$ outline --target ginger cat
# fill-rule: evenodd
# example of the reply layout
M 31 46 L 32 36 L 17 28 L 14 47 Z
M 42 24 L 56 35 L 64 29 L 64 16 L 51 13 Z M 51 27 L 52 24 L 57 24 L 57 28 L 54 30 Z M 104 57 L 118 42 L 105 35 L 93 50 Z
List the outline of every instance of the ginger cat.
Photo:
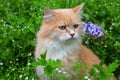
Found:
M 40 28 L 40 31 L 38 31 L 37 36 L 37 42 L 35 55 L 35 59 L 39 58 L 42 53 L 46 50 L 47 50 L 47 59 L 51 58 L 52 59 L 54 60 L 59 59 L 62 61 L 62 65 L 65 67 L 62 69 L 66 70 L 67 73 L 68 71 L 68 74 L 71 74 L 73 70 L 71 69 L 67 69 L 67 67 L 72 67 L 74 62 L 77 61 L 79 61 L 85 64 L 88 68 L 92 68 L 93 63 L 94 64 L 98 64 L 100 61 L 100 59 L 90 50 L 84 46 L 83 46 L 81 42 L 82 42 L 81 37 L 82 31 L 81 14 L 81 10 L 83 6 L 83 4 L 80 5 L 74 8 L 68 9 L 59 9 L 55 10 L 45 9 L 44 12 L 44 18 L 42 24 Z M 44 74 L 42 67 L 40 67 L 40 66 L 36 68 L 36 72 L 40 79 L 41 80 L 48 80 L 50 79 L 46 76 Z M 83 71 L 84 70 L 80 70 L 80 74 L 85 75 L 87 75 L 88 74 Z M 73 77 L 71 77 L 71 80 L 75 80 L 75 78 Z

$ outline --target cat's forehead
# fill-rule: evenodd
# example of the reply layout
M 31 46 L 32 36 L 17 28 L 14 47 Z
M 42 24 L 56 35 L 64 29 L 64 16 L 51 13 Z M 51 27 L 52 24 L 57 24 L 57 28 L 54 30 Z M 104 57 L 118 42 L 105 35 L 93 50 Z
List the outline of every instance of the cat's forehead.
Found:
M 56 9 L 52 11 L 54 11 L 59 13 L 63 13 L 72 12 L 74 11 L 71 9 Z
M 58 14 L 59 17 L 60 15 L 66 17 L 64 16 L 69 16 L 74 14 L 72 9 L 55 9 L 57 10 L 52 10 L 57 14 Z
M 56 18 L 58 19 L 60 24 L 70 24 L 79 23 L 80 22 L 80 18 L 78 14 L 74 13 L 72 9 L 56 9 L 58 10 L 53 10 L 56 14 Z

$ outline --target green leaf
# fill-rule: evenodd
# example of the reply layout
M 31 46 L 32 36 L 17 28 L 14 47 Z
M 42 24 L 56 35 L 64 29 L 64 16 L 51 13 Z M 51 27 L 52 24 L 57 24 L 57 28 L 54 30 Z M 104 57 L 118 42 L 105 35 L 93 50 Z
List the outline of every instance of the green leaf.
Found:
M 28 29 L 33 33 L 35 33 L 35 28 L 34 28 L 31 26 L 32 27 Z
M 34 67 L 39 66 L 39 63 L 37 62 L 33 62 L 30 64 Z
M 54 70 L 52 66 L 51 65 L 47 65 L 44 67 L 44 71 L 47 76 L 52 76 Z
M 47 51 L 44 52 L 44 53 L 40 55 L 41 57 L 41 58 L 45 60 L 46 58 Z
M 108 71 L 111 72 L 115 71 L 116 69 L 117 67 L 118 69 L 119 64 L 116 62 L 114 62 L 108 65 Z
M 54 65 L 56 66 L 54 67 L 61 67 L 62 65 L 61 60 L 58 59 L 56 60 Z
M 85 19 L 86 21 L 90 19 L 88 18 L 90 18 L 88 14 L 82 14 L 82 15 Z
M 104 29 L 105 27 L 105 22 L 103 22 L 99 25 Z
M 48 61 L 42 58 L 41 57 L 38 61 L 39 65 L 44 66 L 46 66 L 47 62 Z

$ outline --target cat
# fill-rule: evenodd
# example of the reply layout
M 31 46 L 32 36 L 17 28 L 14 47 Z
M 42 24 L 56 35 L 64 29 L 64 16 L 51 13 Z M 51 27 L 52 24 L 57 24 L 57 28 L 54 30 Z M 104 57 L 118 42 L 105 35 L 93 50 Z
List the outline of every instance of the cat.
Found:
M 40 29 L 37 33 L 37 41 L 35 55 L 35 59 L 39 58 L 42 53 L 47 50 L 46 58 L 54 60 L 59 59 L 62 61 L 63 68 L 68 74 L 73 75 L 72 72 L 73 72 L 72 68 L 74 64 L 74 62 L 78 61 L 83 63 L 84 64 L 90 69 L 91 69 L 93 64 L 98 64 L 100 63 L 100 59 L 89 49 L 83 45 L 82 44 L 82 28 L 83 30 L 81 18 L 82 9 L 84 4 L 81 4 L 74 8 L 62 9 L 51 10 L 46 8 L 45 7 L 44 13 L 44 17 Z M 39 76 L 40 80 L 51 80 L 46 76 L 44 74 L 43 67 L 39 66 L 36 69 L 36 74 Z M 82 75 L 86 75 L 89 73 L 84 72 L 81 68 L 80 70 L 80 74 Z M 71 80 L 73 80 L 75 79 L 72 75 L 71 78 Z M 70 69 L 67 67 L 71 67 Z

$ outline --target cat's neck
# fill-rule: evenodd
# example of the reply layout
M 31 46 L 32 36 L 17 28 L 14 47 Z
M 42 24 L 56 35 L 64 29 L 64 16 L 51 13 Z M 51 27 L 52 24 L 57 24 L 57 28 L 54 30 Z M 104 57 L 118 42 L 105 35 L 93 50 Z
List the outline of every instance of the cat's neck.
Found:
M 42 47 L 45 47 L 43 48 L 47 50 L 47 58 L 51 58 L 55 60 L 58 59 L 62 59 L 63 56 L 68 56 L 66 55 L 71 54 L 75 51 L 80 49 L 81 41 L 80 39 L 72 39 L 74 40 L 62 41 L 45 41 L 45 40 L 40 43 L 42 43 Z

